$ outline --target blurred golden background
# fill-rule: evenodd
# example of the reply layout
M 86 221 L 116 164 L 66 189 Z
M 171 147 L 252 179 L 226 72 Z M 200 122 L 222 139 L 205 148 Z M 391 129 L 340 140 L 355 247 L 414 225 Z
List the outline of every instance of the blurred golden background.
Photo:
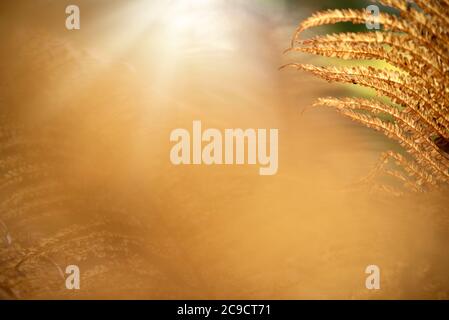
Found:
M 201 0 L 191 1 L 109 0 L 93 1 L 19 0 L 0 3 L 0 124 L 0 173 L 0 217 L 2 226 L 0 256 L 0 298 L 102 298 L 209 299 L 232 298 L 258 299 L 449 298 L 449 228 L 447 192 L 399 197 L 367 192 L 366 188 L 352 186 L 372 169 L 381 152 L 396 145 L 379 134 L 349 121 L 329 110 L 308 108 L 318 96 L 340 93 L 346 87 L 332 86 L 299 72 L 277 70 L 293 58 L 282 55 L 298 22 L 322 6 L 335 7 L 333 1 Z M 193 120 L 201 120 L 206 128 L 279 128 L 279 170 L 276 176 L 259 176 L 254 166 L 173 166 L 169 160 L 169 133 L 176 128 L 190 128 Z M 81 266 L 81 290 L 66 290 L 61 273 L 69 263 Z M 371 292 L 365 288 L 365 267 L 374 263 L 381 268 L 381 290 Z M 68 31 L 65 27 L 65 6 L 76 3 L 81 9 L 81 30 Z M 299 56 L 304 62 L 311 57 Z

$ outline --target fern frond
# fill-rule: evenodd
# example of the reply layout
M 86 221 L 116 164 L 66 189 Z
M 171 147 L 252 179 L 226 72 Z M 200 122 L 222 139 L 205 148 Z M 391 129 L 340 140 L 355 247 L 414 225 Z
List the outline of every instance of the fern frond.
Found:
M 415 0 L 415 3 L 426 13 L 432 15 L 436 22 L 429 21 L 424 13 L 412 8 L 410 1 L 404 0 L 372 0 L 372 2 L 382 4 L 382 5 L 397 9 L 399 10 L 401 15 L 405 18 L 411 19 L 423 25 L 429 25 L 429 23 L 434 24 L 433 28 L 435 29 L 437 25 L 442 26 L 443 34 L 445 33 L 444 27 L 449 27 L 449 19 L 443 14 L 444 10 L 438 2 L 433 0 Z
M 412 177 L 416 177 L 417 184 L 422 185 L 427 183 L 432 185 L 436 185 L 436 181 L 435 181 L 433 176 L 425 171 L 421 169 L 414 163 L 406 159 L 400 153 L 389 151 L 385 153 L 387 157 L 392 159 L 400 166 L 405 169 L 408 174 Z
M 363 24 L 372 19 L 371 13 L 364 10 L 330 10 L 317 12 L 302 22 L 296 29 L 292 38 L 290 51 L 302 52 L 348 60 L 358 59 L 369 60 L 382 60 L 397 68 L 398 71 L 377 69 L 370 67 L 319 67 L 306 64 L 292 63 L 287 66 L 310 72 L 330 82 L 338 82 L 354 84 L 374 89 L 378 96 L 388 97 L 396 106 L 371 99 L 351 98 L 338 99 L 334 98 L 322 98 L 314 105 L 322 105 L 335 108 L 344 115 L 371 128 L 378 130 L 398 142 L 411 156 L 412 160 L 405 159 L 402 155 L 390 151 L 383 154 L 380 163 L 369 176 L 372 177 L 381 170 L 386 174 L 402 182 L 406 188 L 422 192 L 426 186 L 437 186 L 449 183 L 449 10 L 449 0 L 415 0 L 416 7 L 410 0 L 371 0 L 376 3 L 396 9 L 400 14 L 380 13 L 376 20 L 383 26 L 383 31 L 352 33 L 343 33 L 319 36 L 304 40 L 299 39 L 302 32 L 313 27 L 342 22 L 351 22 L 355 24 Z M 389 169 L 384 166 L 391 159 L 406 172 L 407 176 L 395 169 Z M 388 186 L 379 185 L 379 189 L 395 194 L 400 194 Z M 388 115 L 391 120 L 387 121 L 382 120 L 383 115 Z
M 382 60 L 394 66 L 401 68 L 412 76 L 418 77 L 425 81 L 432 82 L 435 78 L 427 72 L 428 70 L 427 65 L 419 63 L 399 53 L 390 51 L 383 46 L 370 44 L 348 43 L 344 42 L 320 43 L 318 42 L 310 47 L 295 47 L 290 50 L 295 51 L 314 54 L 323 56 L 340 58 L 346 60 L 353 60 L 357 59 L 368 60 Z
M 340 68 L 334 67 L 317 67 L 313 65 L 303 64 L 289 64 L 285 67 L 293 67 L 300 70 L 308 71 L 329 81 L 357 84 L 374 89 L 379 92 L 389 97 L 395 102 L 411 109 L 428 125 L 434 129 L 436 133 L 446 138 L 449 138 L 449 125 L 448 116 L 434 104 L 432 102 L 423 90 L 425 90 L 416 83 L 397 72 L 381 70 L 370 67 L 344 67 Z M 415 103 L 422 100 L 423 106 Z M 441 123 L 434 121 L 439 118 Z M 424 108 L 426 105 L 428 109 Z
M 389 31 L 394 31 L 403 32 L 407 34 L 417 42 L 424 46 L 426 46 L 437 54 L 449 60 L 446 50 L 446 43 L 440 39 L 442 32 L 439 27 L 422 25 L 417 24 L 392 14 L 381 12 L 378 17 L 379 23 L 383 25 L 384 30 Z M 363 10 L 342 9 L 344 10 L 335 9 L 333 10 L 321 11 L 316 13 L 302 22 L 296 30 L 292 39 L 291 45 L 293 48 L 301 33 L 310 28 L 328 24 L 333 24 L 341 22 L 351 22 L 355 24 L 364 24 L 372 18 L 371 14 Z
M 448 28 L 449 26 L 449 18 L 447 15 L 447 9 L 449 8 L 443 8 L 441 2 L 444 2 L 448 7 L 449 5 L 449 1 L 445 0 L 441 0 L 440 2 L 436 0 L 415 0 L 415 3 L 427 13 L 435 17 L 437 17 L 438 21 L 446 28 Z
M 444 166 L 449 167 L 449 159 L 444 156 L 436 144 L 424 134 L 425 131 L 419 122 L 417 122 L 407 114 L 388 104 L 373 100 L 358 98 L 345 98 L 341 99 L 329 97 L 327 98 L 320 98 L 313 106 L 323 106 L 332 107 L 340 110 L 347 109 L 368 111 L 377 114 L 383 113 L 392 117 L 401 129 L 409 133 L 410 136 L 415 142 L 418 141 L 423 149 L 428 152 L 439 162 Z
M 445 183 L 449 183 L 449 171 L 445 166 L 436 161 L 429 152 L 425 151 L 414 141 L 397 125 L 383 121 L 378 118 L 365 114 L 359 113 L 352 110 L 342 109 L 340 112 L 344 115 L 371 128 L 375 129 L 383 133 L 387 136 L 398 141 L 416 160 L 416 161 L 424 166 L 429 166 L 429 170 L 434 174 L 437 179 Z
M 449 71 L 449 65 L 442 59 L 435 58 L 431 51 L 427 47 L 416 45 L 410 37 L 404 34 L 399 34 L 388 32 L 377 32 L 343 33 L 318 36 L 309 39 L 296 41 L 299 45 L 312 46 L 331 44 L 342 44 L 340 43 L 360 45 L 361 44 L 375 44 L 383 48 L 386 45 L 392 48 L 391 52 L 393 56 L 395 52 L 406 57 L 410 57 L 414 64 L 418 65 L 422 69 L 427 69 L 426 75 L 426 79 L 431 81 L 434 85 L 440 88 L 444 86 L 443 83 L 448 80 L 443 76 Z M 286 51 L 295 51 L 299 47 L 293 47 Z M 387 61 L 397 66 L 393 60 Z

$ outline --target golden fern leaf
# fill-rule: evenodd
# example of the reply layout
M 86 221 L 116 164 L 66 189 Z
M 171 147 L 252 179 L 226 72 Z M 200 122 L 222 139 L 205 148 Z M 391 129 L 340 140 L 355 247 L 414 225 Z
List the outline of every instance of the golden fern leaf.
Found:
M 381 60 L 400 67 L 411 75 L 417 77 L 421 78 L 426 81 L 434 79 L 435 75 L 428 72 L 428 66 L 404 55 L 399 52 L 393 53 L 383 46 L 382 45 L 359 43 L 335 42 L 320 43 L 318 42 L 308 47 L 296 47 L 291 49 L 291 51 L 295 51 L 315 54 L 327 57 L 335 57 L 347 60 L 361 59 L 366 60 Z
M 430 153 L 426 151 L 405 133 L 398 125 L 382 121 L 378 118 L 365 114 L 358 113 L 348 109 L 343 109 L 339 111 L 344 115 L 369 127 L 382 132 L 389 137 L 396 140 L 411 154 L 416 158 L 416 161 L 424 166 L 427 166 L 438 179 L 444 182 L 449 182 L 449 172 L 446 167 L 434 159 Z
M 446 27 L 445 28 L 449 27 L 449 17 L 447 16 L 447 12 L 448 8 L 443 6 L 439 1 L 433 0 L 415 0 L 416 4 L 422 8 L 425 12 L 436 17 L 437 17 L 437 21 L 441 23 L 442 21 L 442 25 Z M 446 6 L 449 6 L 449 1 L 445 0 L 441 1 L 444 2 Z
M 345 67 L 341 68 L 335 67 L 317 67 L 313 65 L 299 64 L 289 64 L 285 67 L 292 67 L 310 72 L 329 81 L 343 82 L 348 83 L 357 84 L 374 89 L 390 98 L 396 103 L 408 108 L 434 129 L 436 133 L 447 139 L 449 136 L 449 124 L 448 115 L 439 104 L 433 103 L 430 96 L 425 92 L 425 88 L 421 87 L 419 81 L 415 78 L 406 77 L 398 72 L 389 70 L 382 70 L 371 67 Z
M 399 10 L 402 17 L 409 19 L 419 24 L 428 27 L 432 25 L 431 32 L 435 32 L 439 34 L 445 34 L 446 32 L 443 27 L 448 21 L 446 17 L 442 14 L 443 10 L 435 3 L 431 3 L 433 2 L 428 0 L 424 1 L 420 0 L 414 1 L 425 11 L 423 12 L 413 9 L 409 1 L 403 0 L 372 0 L 372 2 L 381 4 L 390 7 L 394 8 Z M 424 13 L 435 14 L 434 20 L 429 21 Z
M 336 57 L 347 60 L 359 59 L 368 60 L 382 60 L 392 65 L 400 68 L 405 72 L 424 81 L 431 82 L 435 88 L 435 101 L 442 101 L 449 102 L 449 97 L 445 95 L 444 88 L 447 84 L 444 76 L 445 72 L 449 72 L 449 68 L 441 63 L 437 60 L 433 59 L 428 50 L 422 47 L 416 47 L 403 36 L 390 34 L 383 37 L 379 36 L 377 31 L 376 33 L 345 33 L 337 35 L 331 35 L 323 36 L 308 40 L 300 41 L 301 46 L 289 49 L 285 52 L 293 51 L 311 53 L 328 57 Z M 386 44 L 392 47 L 385 47 Z
M 415 181 L 414 185 L 419 187 L 428 185 L 435 186 L 436 182 L 433 176 L 422 170 L 413 163 L 400 154 L 392 151 L 383 152 L 378 162 L 378 164 L 369 174 L 364 180 L 367 182 L 374 178 L 379 172 L 381 172 L 391 159 L 399 166 L 403 168 L 407 173 L 409 177 Z
M 380 13 L 378 17 L 379 23 L 383 25 L 384 30 L 388 31 L 401 32 L 406 33 L 416 41 L 420 45 L 426 46 L 437 54 L 443 56 L 446 60 L 449 59 L 447 52 L 447 47 L 445 39 L 440 39 L 440 35 L 445 33 L 441 28 L 432 24 L 429 26 L 421 24 L 387 13 Z M 372 18 L 371 14 L 364 10 L 355 10 L 349 9 L 337 10 L 329 10 L 316 13 L 301 23 L 295 32 L 291 44 L 292 48 L 302 32 L 313 27 L 342 22 L 351 22 L 355 24 L 364 24 Z
M 115 271 L 125 269 L 132 270 L 137 267 L 135 256 L 146 260 L 139 268 L 154 262 L 154 256 L 159 257 L 155 248 L 159 244 L 142 240 L 148 234 L 139 218 L 132 214 L 132 221 L 127 206 L 122 207 L 120 201 L 110 197 L 108 191 L 97 194 L 83 189 L 84 184 L 72 183 L 71 174 L 65 175 L 66 170 L 60 170 L 65 163 L 85 161 L 82 153 L 78 153 L 73 145 L 79 138 L 80 130 L 67 130 L 67 124 L 80 124 L 79 118 L 74 117 L 72 107 L 54 116 L 56 121 L 22 121 L 21 113 L 28 109 L 27 101 L 17 104 L 11 93 L 28 90 L 38 82 L 41 87 L 43 81 L 51 82 L 54 75 L 61 72 L 61 65 L 78 67 L 79 57 L 83 60 L 81 66 L 89 65 L 91 58 L 57 40 L 36 34 L 15 52 L 30 64 L 16 63 L 4 74 L 14 85 L 21 86 L 13 91 L 4 86 L 0 87 L 2 94 L 0 115 L 0 298 L 35 298 L 46 294 L 54 297 L 65 284 L 59 273 L 66 265 L 80 261 L 85 272 L 105 264 L 117 277 L 128 277 L 129 273 Z M 127 99 L 121 89 L 113 94 L 119 99 Z M 161 269 L 175 268 L 170 260 Z M 86 121 L 86 113 L 81 110 L 78 115 Z M 95 168 L 95 172 L 103 174 L 102 168 Z M 73 73 L 75 77 L 83 75 L 78 71 Z M 22 106 L 23 110 L 15 110 L 16 105 Z M 39 80 L 30 82 L 28 78 Z
M 290 48 L 286 52 L 299 52 L 350 60 L 383 60 L 398 70 L 377 69 L 372 67 L 320 67 L 308 64 L 291 63 L 285 66 L 307 71 L 330 82 L 340 82 L 364 86 L 375 90 L 379 96 L 386 96 L 395 105 L 378 101 L 374 99 L 350 98 L 321 98 L 315 105 L 332 107 L 353 120 L 375 129 L 398 141 L 410 155 L 410 160 L 398 153 L 390 152 L 384 153 L 374 173 L 382 169 L 384 173 L 399 180 L 409 189 L 422 192 L 422 186 L 448 185 L 449 179 L 449 95 L 449 34 L 447 30 L 449 25 L 449 0 L 416 0 L 416 7 L 406 0 L 380 0 L 372 1 L 398 10 L 399 15 L 381 12 L 378 18 L 383 27 L 382 31 L 352 33 L 340 33 L 314 37 L 303 40 L 298 39 L 302 32 L 313 27 L 342 22 L 351 22 L 357 24 L 364 24 L 372 18 L 369 12 L 362 10 L 330 10 L 318 12 L 303 21 L 294 32 Z M 402 172 L 384 166 L 391 159 L 402 168 Z M 390 116 L 391 121 L 382 120 L 384 115 Z
M 435 158 L 445 166 L 449 167 L 449 160 L 437 146 L 424 134 L 425 130 L 422 126 L 406 113 L 402 112 L 397 108 L 388 104 L 371 99 L 353 98 L 338 99 L 329 97 L 331 98 L 321 98 L 313 106 L 326 106 L 335 108 L 339 110 L 349 109 L 356 110 L 362 110 L 371 112 L 375 114 L 381 114 L 381 113 L 389 115 L 395 120 L 397 125 L 403 130 L 407 132 L 413 140 L 420 142 L 421 147 L 425 149 L 428 152 L 432 153 Z
M 375 44 L 382 46 L 389 46 L 395 52 L 408 57 L 413 60 L 416 64 L 424 66 L 428 71 L 429 77 L 434 83 L 436 87 L 448 79 L 444 77 L 445 73 L 449 71 L 449 65 L 443 60 L 436 57 L 432 54 L 430 49 L 424 46 L 420 46 L 413 42 L 413 39 L 405 34 L 401 34 L 388 32 L 376 32 L 343 33 L 320 36 L 304 40 L 297 40 L 298 45 L 303 45 L 314 46 L 318 44 L 334 43 Z M 287 52 L 297 50 L 297 46 L 287 50 Z

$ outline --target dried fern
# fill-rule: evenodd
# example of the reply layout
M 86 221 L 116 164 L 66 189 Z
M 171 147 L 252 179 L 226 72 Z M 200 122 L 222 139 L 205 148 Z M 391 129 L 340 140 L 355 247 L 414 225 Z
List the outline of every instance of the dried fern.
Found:
M 1 85 L 0 93 L 4 100 L 0 109 L 0 299 L 30 298 L 48 295 L 54 297 L 56 293 L 65 288 L 64 270 L 66 265 L 81 262 L 86 273 L 102 265 L 109 265 L 109 273 L 114 273 L 113 266 L 130 269 L 140 267 L 127 262 L 131 252 L 146 252 L 144 245 L 140 239 L 147 232 L 123 222 L 124 213 L 118 214 L 112 200 L 104 201 L 92 197 L 88 198 L 83 192 L 72 192 L 67 184 L 71 182 L 57 171 L 65 159 L 76 159 L 80 157 L 68 146 L 67 131 L 54 126 L 44 125 L 33 125 L 12 117 L 16 99 L 8 93 L 22 90 L 13 91 Z M 32 86 L 25 74 L 32 75 L 38 74 L 51 75 L 60 72 L 61 65 L 72 65 L 74 61 L 73 56 L 76 52 L 71 51 L 60 41 L 38 35 L 16 51 L 28 64 L 8 66 L 3 76 L 17 79 L 13 82 L 27 90 Z M 84 214 L 84 219 L 89 215 L 89 221 L 78 218 Z M 21 108 L 27 108 L 26 103 L 20 103 Z
M 304 40 L 300 39 L 302 32 L 313 27 L 342 22 L 351 22 L 355 24 L 364 24 L 371 19 L 370 13 L 363 10 L 330 10 L 318 12 L 305 20 L 299 25 L 292 38 L 291 47 L 285 52 L 300 52 L 347 60 L 382 60 L 396 68 L 395 70 L 361 66 L 347 67 L 320 67 L 308 64 L 292 63 L 285 66 L 309 72 L 331 82 L 348 83 L 374 89 L 378 96 L 383 96 L 389 99 L 388 103 L 372 99 L 350 98 L 321 98 L 315 105 L 331 107 L 355 121 L 377 130 L 397 141 L 409 153 L 407 158 L 396 152 L 389 151 L 383 154 L 379 164 L 367 178 L 371 179 L 381 171 L 399 181 L 408 189 L 414 191 L 423 191 L 434 187 L 447 186 L 449 179 L 449 35 L 449 1 L 425 0 L 416 0 L 414 5 L 408 0 L 379 0 L 374 2 L 396 9 L 398 14 L 380 12 L 379 21 L 383 27 L 382 31 L 351 33 L 342 33 L 319 36 Z M 387 168 L 388 160 L 393 160 L 398 168 Z M 378 188 L 390 191 L 391 187 L 382 186 Z
M 102 183 L 99 188 L 83 181 L 87 177 L 100 181 L 111 172 L 90 163 L 91 156 L 79 149 L 80 136 L 95 138 L 95 159 L 100 152 L 111 154 L 110 146 L 115 145 L 117 129 L 136 119 L 129 106 L 136 95 L 129 79 L 135 81 L 133 73 L 127 73 L 127 77 L 110 80 L 108 72 L 104 75 L 111 93 L 96 100 L 93 108 L 90 94 L 72 99 L 63 106 L 53 95 L 56 91 L 41 89 L 49 86 L 63 74 L 85 79 L 92 76 L 92 67 L 98 68 L 98 61 L 82 51 L 69 46 L 64 40 L 40 33 L 31 33 L 15 50 L 7 50 L 22 59 L 1 59 L 0 69 L 4 70 L 0 87 L 0 213 L 0 299 L 34 298 L 89 297 L 105 291 L 114 282 L 114 290 L 125 292 L 155 292 L 161 278 L 175 291 L 178 286 L 185 288 L 203 285 L 199 269 L 178 262 L 189 260 L 189 248 L 177 236 L 163 216 L 150 210 L 147 199 L 142 206 L 139 198 L 131 195 L 121 198 L 113 187 Z M 57 105 L 49 120 L 39 121 L 28 115 L 35 110 L 30 94 L 17 94 L 32 91 L 35 85 L 48 105 Z M 80 265 L 81 273 L 81 290 L 66 290 L 64 268 L 72 264 Z M 104 90 L 103 83 L 95 74 L 95 81 L 89 81 L 92 92 Z M 80 174 L 75 174 L 65 167 L 72 163 L 81 164 Z M 3 84 L 14 83 L 14 89 Z M 63 72 L 75 67 L 75 72 Z M 51 99 L 45 95 L 51 91 Z M 111 100 L 117 103 L 111 108 Z M 38 115 L 47 115 L 43 110 Z

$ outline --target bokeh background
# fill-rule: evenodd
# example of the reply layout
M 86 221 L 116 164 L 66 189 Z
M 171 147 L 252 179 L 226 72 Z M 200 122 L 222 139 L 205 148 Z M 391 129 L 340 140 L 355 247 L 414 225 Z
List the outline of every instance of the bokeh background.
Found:
M 372 169 L 382 151 L 399 148 L 383 136 L 343 118 L 331 110 L 309 108 L 318 96 L 360 93 L 346 86 L 330 85 L 307 75 L 290 70 L 278 71 L 279 66 L 294 61 L 321 63 L 319 59 L 305 55 L 283 55 L 297 24 L 317 9 L 367 6 L 364 1 L 175 0 L 169 1 L 137 0 L 18 0 L 0 2 L 0 142 L 0 237 L 0 298 L 97 298 L 208 299 L 235 298 L 262 299 L 449 298 L 449 214 L 446 191 L 396 197 L 354 185 Z M 201 120 L 205 128 L 279 128 L 279 170 L 276 176 L 259 176 L 257 166 L 173 166 L 169 160 L 169 133 L 176 128 L 191 128 L 192 120 Z M 81 291 L 65 290 L 63 270 L 69 263 L 81 266 Z M 381 268 L 381 290 L 371 292 L 365 288 L 365 267 L 374 263 Z M 82 30 L 65 30 L 65 7 L 70 4 L 80 5 Z M 323 31 L 341 31 L 346 25 Z

